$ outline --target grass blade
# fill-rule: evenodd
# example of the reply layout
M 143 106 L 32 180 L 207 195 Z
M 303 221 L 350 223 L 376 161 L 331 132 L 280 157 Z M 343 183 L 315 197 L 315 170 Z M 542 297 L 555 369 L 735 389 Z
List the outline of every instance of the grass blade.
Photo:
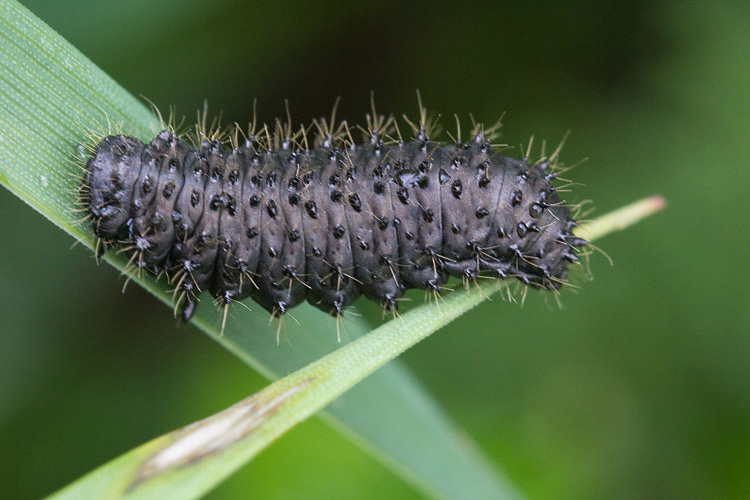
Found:
M 14 0 L 0 0 L 0 183 L 90 249 L 95 244 L 89 229 L 77 224 L 73 210 L 80 174 L 74 159 L 86 155 L 80 145 L 86 142 L 86 129 L 101 129 L 106 117 L 132 135 L 148 138 L 159 125 L 150 111 L 46 25 Z M 479 451 L 471 446 L 406 370 L 392 363 L 354 390 L 344 395 L 337 406 L 323 417 L 379 458 L 403 478 L 432 495 L 444 498 L 496 498 L 508 488 Z M 266 313 L 238 310 L 222 338 L 219 334 L 220 320 L 211 307 L 202 307 L 194 320 L 195 324 L 257 370 L 273 379 L 288 373 L 338 347 L 330 325 L 320 312 L 302 308 L 298 316 L 303 319 L 308 330 L 326 332 L 318 338 L 301 338 L 288 347 L 279 348 L 269 331 Z M 165 286 L 150 279 L 134 279 L 161 300 L 170 302 Z M 353 320 L 348 329 L 354 339 L 369 330 L 365 322 Z M 122 270 L 126 261 L 120 257 L 109 255 L 104 260 Z M 400 422 L 398 428 L 389 428 L 381 423 L 396 419 Z
M 85 498 L 114 499 L 155 499 L 168 497 L 180 500 L 198 498 L 292 427 L 321 409 L 361 380 L 407 349 L 478 304 L 498 289 L 497 282 L 447 294 L 440 311 L 432 304 L 425 304 L 405 313 L 400 320 L 391 321 L 368 334 L 294 373 L 222 412 L 161 437 L 134 450 L 73 484 L 52 498 L 58 500 Z M 665 201 L 657 196 L 633 204 L 597 219 L 578 232 L 595 234 L 597 238 L 631 224 L 663 208 Z M 517 498 L 517 492 L 498 483 L 492 493 L 493 498 Z M 464 498 L 479 498 L 468 491 Z

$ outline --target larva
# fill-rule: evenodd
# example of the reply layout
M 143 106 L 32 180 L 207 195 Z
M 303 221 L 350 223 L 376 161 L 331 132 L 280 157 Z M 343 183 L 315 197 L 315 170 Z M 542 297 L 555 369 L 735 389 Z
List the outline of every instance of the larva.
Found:
M 370 114 L 362 142 L 352 140 L 354 129 L 343 123 L 335 130 L 323 120 L 316 122 L 314 138 L 309 145 L 306 129 L 292 135 L 290 125 L 277 123 L 274 133 L 252 127 L 242 140 L 237 130 L 224 136 L 204 133 L 194 147 L 170 129 L 158 133 L 149 143 L 124 135 L 106 136 L 95 146 L 87 164 L 81 198 L 103 250 L 119 244 L 136 269 L 168 274 L 175 286 L 176 304 L 189 319 L 199 294 L 207 289 L 221 306 L 250 297 L 272 313 L 280 315 L 305 300 L 337 317 L 362 294 L 394 312 L 405 289 L 418 288 L 438 293 L 451 275 L 471 281 L 482 275 L 500 279 L 515 278 L 530 286 L 555 290 L 565 283 L 569 263 L 578 262 L 577 252 L 587 243 L 571 234 L 576 222 L 552 183 L 557 174 L 552 167 L 557 155 L 534 163 L 501 155 L 480 125 L 469 140 L 441 143 L 431 140 L 424 110 L 419 124 L 412 124 L 413 138 L 403 140 L 394 119 Z

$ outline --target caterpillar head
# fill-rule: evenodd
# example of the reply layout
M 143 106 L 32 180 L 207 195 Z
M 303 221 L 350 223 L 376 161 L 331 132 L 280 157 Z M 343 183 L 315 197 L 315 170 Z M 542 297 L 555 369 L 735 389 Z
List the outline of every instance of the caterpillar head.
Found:
M 117 239 L 126 226 L 131 214 L 131 203 L 133 187 L 138 177 L 144 144 L 138 139 L 121 135 L 105 137 L 97 146 L 87 165 L 86 184 L 89 208 L 94 220 L 93 226 L 97 235 L 107 241 Z

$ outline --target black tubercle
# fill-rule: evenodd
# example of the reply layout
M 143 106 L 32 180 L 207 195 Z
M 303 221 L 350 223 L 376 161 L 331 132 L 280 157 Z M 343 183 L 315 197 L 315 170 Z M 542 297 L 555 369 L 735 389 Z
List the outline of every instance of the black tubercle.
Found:
M 102 138 L 88 162 L 84 193 L 102 249 L 121 243 L 137 266 L 156 272 L 166 271 L 182 296 L 186 320 L 193 311 L 197 294 L 206 289 L 223 305 L 250 296 L 268 310 L 279 314 L 305 300 L 336 316 L 362 294 L 392 310 L 407 288 L 438 290 L 450 276 L 473 279 L 482 274 L 501 278 L 512 277 L 541 288 L 558 289 L 565 280 L 569 263 L 577 261 L 576 250 L 587 243 L 571 234 L 576 224 L 551 185 L 553 177 L 545 168 L 530 168 L 528 162 L 502 156 L 484 141 L 440 146 L 426 138 L 389 145 L 379 141 L 349 147 L 346 155 L 337 154 L 337 148 L 327 147 L 294 152 L 292 162 L 288 150 L 261 149 L 254 141 L 229 151 L 214 140 L 194 148 L 166 130 L 146 145 L 138 139 L 121 135 Z

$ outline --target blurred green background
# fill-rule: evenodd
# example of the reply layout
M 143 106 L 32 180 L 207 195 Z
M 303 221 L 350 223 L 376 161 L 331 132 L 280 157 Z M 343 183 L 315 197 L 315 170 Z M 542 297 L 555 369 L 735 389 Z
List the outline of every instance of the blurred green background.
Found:
M 568 163 L 590 158 L 570 175 L 579 183 L 568 200 L 594 200 L 595 216 L 646 195 L 661 194 L 669 200 L 667 211 L 599 243 L 615 263 L 596 253 L 589 263 L 594 279 L 563 295 L 564 309 L 534 293 L 523 307 L 498 300 L 486 303 L 403 356 L 450 414 L 530 498 L 750 498 L 750 317 L 748 307 L 748 190 L 750 183 L 750 5 L 746 2 L 691 3 L 675 2 L 427 2 L 211 2 L 26 1 L 22 2 L 136 96 L 145 96 L 164 110 L 173 105 L 190 120 L 205 98 L 225 122 L 248 122 L 257 97 L 259 118 L 268 122 L 283 113 L 287 97 L 296 122 L 329 114 L 337 95 L 342 97 L 338 116 L 361 123 L 373 90 L 381 112 L 416 115 L 415 89 L 420 89 L 426 106 L 443 114 L 444 127 L 453 131 L 453 113 L 491 123 L 505 111 L 503 141 L 513 145 L 526 143 L 531 134 L 555 143 L 571 129 L 563 157 Z M 264 380 L 196 329 L 176 326 L 168 309 L 134 285 L 121 295 L 122 280 L 109 266 L 96 266 L 89 250 L 69 247 L 74 241 L 5 190 L 0 193 L 0 318 L 0 483 L 6 498 L 34 498 L 50 493 L 98 465 L 155 436 L 215 412 L 266 385 Z M 419 493 L 317 419 L 299 426 L 211 494 L 209 498 L 418 498 Z M 376 317 L 367 304 L 360 304 L 366 315 Z

